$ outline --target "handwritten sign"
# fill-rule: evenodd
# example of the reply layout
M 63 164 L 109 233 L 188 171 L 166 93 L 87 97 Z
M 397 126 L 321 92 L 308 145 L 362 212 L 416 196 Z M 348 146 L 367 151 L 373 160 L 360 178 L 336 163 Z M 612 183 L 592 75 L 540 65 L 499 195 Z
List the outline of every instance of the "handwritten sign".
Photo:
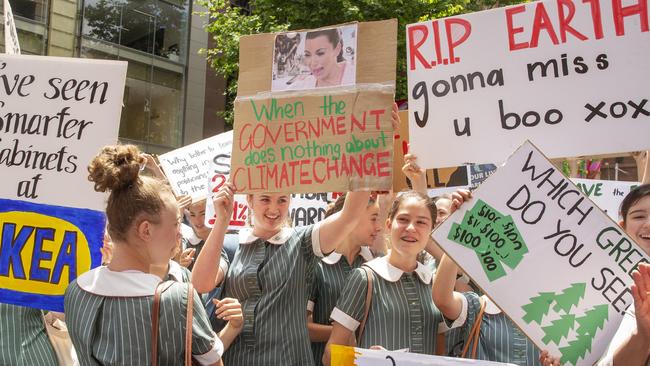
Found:
M 92 184 L 88 182 L 86 166 L 103 146 L 116 143 L 127 67 L 126 62 L 48 57 L 3 55 L 0 60 L 0 171 L 3 178 L 0 184 L 0 302 L 51 310 L 63 311 L 63 295 L 68 283 L 84 272 L 100 264 L 105 221 L 103 212 L 105 196 L 93 190 Z
M 584 194 L 588 197 L 611 218 L 615 221 L 619 221 L 619 209 L 622 202 L 626 195 L 641 183 L 635 182 L 614 181 L 606 180 L 580 179 L 576 178 L 572 180 L 580 190 Z
M 232 131 L 228 131 L 172 151 L 159 156 L 160 164 L 166 175 L 176 195 L 190 195 L 193 200 L 197 201 L 206 197 L 206 193 L 207 187 L 206 183 L 208 178 L 213 179 L 210 175 L 210 164 L 214 164 L 214 172 L 218 174 L 228 174 L 230 167 L 230 153 L 233 136 Z
M 433 365 L 448 366 L 460 364 L 493 366 L 512 365 L 510 364 L 487 361 L 455 358 L 396 351 L 385 351 L 365 349 L 338 345 L 331 345 L 331 366 L 418 366 Z
M 235 103 L 235 140 L 233 144 L 232 177 L 238 191 L 247 193 L 267 192 L 305 193 L 362 190 L 388 191 L 392 185 L 393 147 L 393 133 L 390 113 L 393 100 L 393 87 L 354 87 L 354 91 L 313 92 L 308 95 L 288 95 L 266 98 L 239 98 Z
M 537 346 L 561 357 L 562 364 L 579 365 L 591 365 L 599 359 L 616 331 L 626 309 L 634 305 L 629 286 L 632 282 L 631 272 L 642 262 L 648 262 L 648 255 L 630 239 L 617 224 L 595 207 L 575 185 L 558 170 L 530 143 L 526 142 L 508 160 L 505 166 L 501 167 L 475 191 L 474 198 L 462 206 L 434 232 L 433 237 L 450 257 L 456 261 Z
M 426 168 L 455 166 L 467 163 L 500 163 L 526 139 L 530 139 L 552 158 L 645 150 L 650 147 L 650 106 L 648 102 L 647 85 L 650 75 L 646 60 L 650 59 L 650 36 L 648 17 L 648 0 L 635 1 L 629 5 L 620 1 L 585 2 L 576 0 L 556 1 L 545 0 L 470 14 L 407 25 L 408 92 L 412 151 L 423 159 L 421 163 Z M 619 138 L 611 138 L 613 131 Z

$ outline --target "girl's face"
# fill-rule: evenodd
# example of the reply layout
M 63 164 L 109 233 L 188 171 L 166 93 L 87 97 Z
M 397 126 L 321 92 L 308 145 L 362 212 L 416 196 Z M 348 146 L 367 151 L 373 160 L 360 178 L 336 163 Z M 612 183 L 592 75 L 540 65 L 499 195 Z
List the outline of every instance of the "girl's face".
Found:
M 425 248 L 431 234 L 433 226 L 431 215 L 429 210 L 424 202 L 414 197 L 410 197 L 402 202 L 397 210 L 393 219 L 387 221 L 387 227 L 390 231 L 392 250 L 396 251 L 400 254 L 407 257 L 415 257 Z
M 639 245 L 644 249 L 646 253 L 650 254 L 650 196 L 645 196 L 632 205 L 629 210 L 622 225 L 628 235 Z
M 153 264 L 163 264 L 169 261 L 173 255 L 176 248 L 177 244 L 181 239 L 181 231 L 180 229 L 181 215 L 175 200 L 170 194 L 166 204 L 160 214 L 159 223 L 151 223 L 151 229 L 149 251 Z
M 451 200 L 445 198 L 441 198 L 436 201 L 437 214 L 436 218 L 435 227 L 436 227 L 441 223 L 450 215 L 452 202 Z
M 312 75 L 318 80 L 328 79 L 332 74 L 337 64 L 337 58 L 341 50 L 341 45 L 340 43 L 335 46 L 330 42 L 327 36 L 323 35 L 312 39 L 306 39 L 305 43 L 304 58 L 305 65 L 309 67 Z
M 186 213 L 191 226 L 194 231 L 198 237 L 205 240 L 209 234 L 211 229 L 204 224 L 205 216 L 205 201 L 199 201 L 201 202 L 194 203 L 187 208 Z
M 280 193 L 266 193 L 258 194 L 248 195 L 248 205 L 252 208 L 254 217 L 254 227 L 256 231 L 260 230 L 267 233 L 273 234 L 280 230 L 286 222 L 288 216 L 290 200 L 290 196 Z
M 353 233 L 356 240 L 360 245 L 371 245 L 379 234 L 381 230 L 381 225 L 378 219 L 379 213 L 379 206 L 377 201 L 366 208 L 364 215 L 357 226 Z

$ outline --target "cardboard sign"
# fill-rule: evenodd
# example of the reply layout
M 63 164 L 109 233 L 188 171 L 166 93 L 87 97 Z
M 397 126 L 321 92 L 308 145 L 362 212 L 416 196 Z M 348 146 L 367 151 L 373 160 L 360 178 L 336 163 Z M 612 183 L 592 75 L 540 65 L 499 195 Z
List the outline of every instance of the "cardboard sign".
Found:
M 500 366 L 509 364 L 496 362 L 436 356 L 398 351 L 386 351 L 374 350 L 338 345 L 331 345 L 331 366 L 418 366 L 433 365 L 446 366 L 457 365 L 460 363 L 470 365 Z
M 422 158 L 421 164 L 426 168 L 455 166 L 467 163 L 500 163 L 526 139 L 530 139 L 552 158 L 647 150 L 650 146 L 650 106 L 647 93 L 647 81 L 650 77 L 647 61 L 650 57 L 650 33 L 648 23 L 648 0 L 635 1 L 629 4 L 618 1 L 591 3 L 575 0 L 552 1 L 548 0 L 407 25 L 408 92 L 412 151 Z M 618 138 L 611 138 L 613 132 Z
M 21 53 L 18 36 L 16 29 L 15 22 L 10 4 L 8 0 L 4 0 L 3 6 L 5 43 L 5 53 L 7 54 L 20 55 Z
M 215 173 L 219 173 L 228 174 L 230 167 L 230 155 L 233 139 L 233 135 L 232 131 L 225 132 L 189 145 L 180 148 L 159 156 L 160 164 L 171 185 L 174 192 L 177 196 L 184 195 L 190 195 L 194 201 L 198 201 L 206 197 L 207 179 L 212 177 L 209 172 L 210 164 L 214 164 L 214 169 Z
M 409 146 L 408 145 L 409 141 L 408 110 L 402 110 L 398 112 L 401 123 L 400 123 L 398 131 L 395 131 L 394 138 L 394 144 L 393 185 L 393 191 L 398 192 L 409 189 L 406 178 L 405 177 L 401 170 L 404 164 L 404 155 L 408 153 Z
M 447 254 L 454 259 L 540 349 L 548 349 L 552 355 L 561 356 L 562 364 L 579 365 L 591 365 L 600 358 L 616 331 L 626 309 L 634 304 L 629 287 L 632 282 L 631 272 L 642 262 L 648 262 L 648 255 L 628 237 L 620 227 L 602 212 L 536 148 L 527 141 L 508 160 L 505 166 L 501 167 L 474 192 L 474 197 L 435 230 L 433 236 Z
M 3 178 L 0 184 L 0 302 L 63 312 L 63 295 L 68 283 L 84 272 L 100 264 L 103 235 L 105 224 L 103 209 L 105 196 L 94 191 L 92 183 L 88 182 L 86 167 L 102 146 L 116 143 L 127 67 L 125 62 L 49 57 L 3 55 L 0 60 L 0 76 L 3 80 L 0 94 L 0 174 Z
M 619 213 L 620 206 L 626 195 L 641 183 L 635 182 L 611 181 L 605 180 L 579 179 L 575 178 L 572 180 L 583 193 L 587 196 L 614 221 L 620 220 Z
M 235 102 L 235 138 L 232 155 L 232 178 L 239 192 L 249 193 L 264 192 L 306 193 L 363 190 L 388 191 L 392 186 L 393 148 L 393 133 L 391 119 L 391 108 L 393 101 L 393 87 L 357 87 L 352 91 L 313 92 L 308 95 L 286 94 L 278 97 L 240 98 Z

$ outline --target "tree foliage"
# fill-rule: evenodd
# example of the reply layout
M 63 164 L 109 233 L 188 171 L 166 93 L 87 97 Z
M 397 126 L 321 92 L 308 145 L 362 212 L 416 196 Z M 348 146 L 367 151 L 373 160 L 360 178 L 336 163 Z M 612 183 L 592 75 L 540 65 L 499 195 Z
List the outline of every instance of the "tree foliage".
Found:
M 407 24 L 522 2 L 526 0 L 338 0 L 252 0 L 248 1 L 206 0 L 197 0 L 197 3 L 208 9 L 202 14 L 210 18 L 206 30 L 213 38 L 215 46 L 205 51 L 210 65 L 225 78 L 228 86 L 226 92 L 227 99 L 226 110 L 222 114 L 228 124 L 232 124 L 232 110 L 237 88 L 239 38 L 243 35 L 291 30 L 308 29 L 355 21 L 368 21 L 389 19 L 394 18 L 398 19 L 398 38 L 396 99 L 407 99 L 405 28 Z

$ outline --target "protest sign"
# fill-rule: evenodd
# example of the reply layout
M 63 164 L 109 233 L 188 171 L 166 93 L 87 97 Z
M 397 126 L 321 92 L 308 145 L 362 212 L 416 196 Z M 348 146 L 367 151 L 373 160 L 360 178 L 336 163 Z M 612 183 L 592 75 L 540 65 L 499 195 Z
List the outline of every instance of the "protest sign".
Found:
M 3 6 L 5 43 L 5 53 L 8 54 L 20 55 L 21 53 L 18 36 L 16 29 L 15 22 L 10 4 L 8 0 L 4 0 Z
M 398 351 L 389 351 L 365 349 L 339 345 L 331 345 L 331 366 L 415 366 L 436 365 L 440 366 L 464 364 L 468 365 L 501 366 L 510 364 L 480 360 L 462 359 L 457 358 L 436 356 Z
M 206 192 L 207 188 L 206 183 L 208 178 L 213 178 L 209 174 L 210 164 L 214 164 L 213 170 L 217 173 L 230 169 L 230 158 L 233 136 L 232 130 L 222 133 L 200 141 L 180 148 L 159 156 L 160 164 L 176 195 L 190 195 L 195 202 L 206 197 Z
M 470 167 L 470 184 L 472 189 L 477 188 L 480 184 L 497 170 L 496 165 L 492 164 L 472 164 Z
M 581 179 L 575 178 L 571 180 L 576 184 L 580 191 L 590 198 L 599 208 L 605 212 L 615 221 L 619 221 L 619 209 L 622 202 L 626 195 L 634 188 L 641 184 L 637 182 L 611 181 L 607 180 Z
M 400 172 L 404 164 L 404 155 L 408 153 L 409 130 L 408 121 L 408 110 L 402 110 L 398 112 L 401 123 L 397 131 L 395 131 L 394 138 L 394 144 L 393 185 L 393 191 L 398 192 L 409 189 L 405 176 Z
M 650 56 L 650 33 L 648 23 L 648 0 L 634 1 L 628 5 L 620 1 L 605 1 L 594 3 L 572 0 L 555 1 L 546 0 L 407 25 L 408 88 L 411 138 L 411 150 L 422 158 L 422 166 L 429 168 L 455 166 L 466 163 L 500 163 L 526 139 L 531 139 L 551 158 L 590 155 L 645 150 L 650 147 L 650 106 L 647 93 L 647 81 L 650 77 L 647 61 Z M 618 138 L 610 138 L 614 131 Z
M 264 192 L 309 193 L 357 190 L 388 190 L 392 187 L 393 149 L 393 131 L 391 119 L 395 80 L 396 20 L 355 24 L 356 51 L 353 64 L 347 61 L 344 65 L 333 59 L 331 66 L 319 65 L 310 57 L 309 46 L 305 43 L 302 58 L 308 77 L 315 80 L 311 88 L 279 91 L 273 85 L 273 54 L 278 52 L 277 40 L 288 34 L 262 34 L 242 37 L 240 41 L 240 69 L 237 98 L 234 105 L 235 126 L 232 162 L 232 178 L 238 191 L 246 193 Z M 324 76 L 355 67 L 354 83 L 333 82 Z M 342 32 L 349 26 L 335 26 L 301 33 L 306 35 L 333 30 Z M 329 38 L 321 34 L 322 41 Z
M 105 196 L 94 191 L 92 184 L 88 182 L 86 166 L 104 145 L 116 143 L 127 67 L 127 62 L 31 56 L 5 56 L 0 57 L 0 126 L 0 170 L 3 178 L 0 187 L 0 302 L 51 310 L 63 311 L 63 295 L 68 283 L 84 272 L 100 264 L 105 221 L 103 212 Z
M 447 254 L 467 273 L 540 349 L 548 349 L 552 355 L 561 356 L 562 364 L 579 365 L 592 365 L 602 355 L 617 329 L 625 310 L 634 304 L 629 286 L 632 282 L 631 272 L 642 262 L 648 262 L 648 255 L 629 238 L 622 229 L 583 195 L 575 185 L 558 170 L 531 143 L 526 142 L 508 159 L 507 164 L 501 167 L 475 191 L 472 199 L 466 203 L 434 231 L 433 237 Z

